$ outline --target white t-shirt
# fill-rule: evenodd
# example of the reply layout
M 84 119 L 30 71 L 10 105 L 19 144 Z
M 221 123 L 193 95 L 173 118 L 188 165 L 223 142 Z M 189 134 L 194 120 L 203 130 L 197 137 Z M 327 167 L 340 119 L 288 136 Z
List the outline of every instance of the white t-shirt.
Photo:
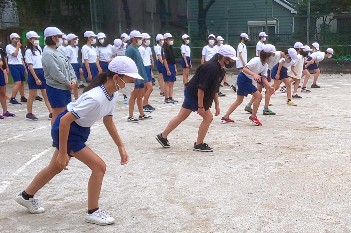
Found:
M 11 44 L 8 44 L 6 47 L 6 51 L 8 59 L 8 64 L 14 65 L 18 65 L 19 64 L 23 65 L 22 61 L 23 57 L 21 49 L 18 50 L 18 53 L 16 57 L 15 58 L 12 54 L 15 52 L 16 48 L 16 47 Z
M 299 79 L 302 77 L 302 74 L 304 66 L 304 57 L 302 55 L 298 54 L 297 57 L 298 58 L 296 63 L 293 66 L 293 68 L 297 75 L 295 76 L 291 69 L 292 68 L 291 66 L 288 70 L 288 76 L 291 77 Z
M 202 50 L 202 56 L 206 57 L 205 58 L 206 63 L 208 61 L 217 53 L 217 49 L 215 47 L 211 47 L 208 45 L 206 45 Z
M 191 55 L 191 51 L 189 46 L 184 44 L 182 44 L 180 48 L 182 56 L 184 53 L 186 57 L 190 57 Z
M 267 78 L 268 64 L 262 64 L 261 59 L 258 57 L 254 57 L 256 58 L 253 58 L 247 63 L 245 67 L 249 68 L 249 70 L 257 74 L 261 74 L 262 76 L 266 76 Z M 253 76 L 249 75 L 244 72 L 244 73 L 248 78 L 253 79 Z
M 108 62 L 112 61 L 113 55 L 112 45 L 107 45 L 106 47 L 102 47 L 102 45 L 100 48 L 100 46 L 96 48 L 96 52 L 99 59 L 99 61 Z
M 218 44 L 213 47 L 216 49 L 216 52 L 217 54 L 221 46 L 223 46 L 223 43 L 222 45 L 218 45 Z
M 71 112 L 77 119 L 75 121 L 79 126 L 84 127 L 91 127 L 96 121 L 100 120 L 103 116 L 113 115 L 117 101 L 118 97 L 118 92 L 115 92 L 113 96 L 109 96 L 104 86 L 102 85 L 90 90 L 84 93 L 74 102 L 69 103 L 67 106 L 67 110 Z
M 154 46 L 154 49 L 156 56 L 157 61 L 158 59 L 159 54 L 161 57 L 162 55 L 162 47 L 158 44 Z
M 150 47 L 139 46 L 141 47 L 138 48 L 142 58 L 144 66 L 151 66 L 151 60 L 152 52 Z
M 243 58 L 245 65 L 247 62 L 247 48 L 245 44 L 243 43 L 239 43 L 238 47 L 237 48 L 237 58 L 240 59 L 236 61 L 236 67 L 239 68 L 243 68 L 244 66 L 244 65 L 239 56 L 240 52 L 242 54 L 242 58 Z
M 66 49 L 68 47 L 63 46 L 63 45 L 60 46 L 56 49 L 65 55 L 67 54 Z
M 262 51 L 263 50 L 263 46 L 266 44 L 262 43 L 264 42 L 258 41 L 256 47 L 256 56 L 259 56 L 259 51 Z
M 26 49 L 25 54 L 25 61 L 27 64 L 27 65 L 31 64 L 32 65 L 34 69 L 38 69 L 43 68 L 41 58 L 42 60 L 42 51 L 39 45 L 38 47 L 38 51 L 36 48 L 34 51 L 35 55 L 33 55 L 32 51 L 30 49 Z
M 288 62 L 286 58 L 281 58 L 279 61 L 279 63 L 283 62 L 282 67 L 288 68 L 287 69 L 295 64 L 291 58 L 289 62 Z
M 84 63 L 84 60 L 88 59 L 88 63 L 96 63 L 97 58 L 97 54 L 95 48 L 93 47 L 87 46 L 89 45 L 84 45 L 81 50 L 82 54 L 82 63 Z
M 318 51 L 313 53 L 309 56 L 316 59 L 316 63 L 318 63 L 324 60 L 325 56 L 325 53 L 323 52 Z
M 277 51 L 273 54 L 275 55 L 270 57 L 269 56 L 268 65 L 269 70 L 273 70 L 271 69 L 278 63 L 281 58 L 281 51 Z
M 69 59 L 71 64 L 77 64 L 78 62 L 78 50 L 79 50 L 78 46 L 74 46 L 68 45 L 66 49 L 66 54 Z
M 123 46 L 122 46 L 118 48 L 114 46 L 113 45 L 112 51 L 114 56 L 125 56 L 126 46 L 127 48 L 127 43 L 123 43 Z

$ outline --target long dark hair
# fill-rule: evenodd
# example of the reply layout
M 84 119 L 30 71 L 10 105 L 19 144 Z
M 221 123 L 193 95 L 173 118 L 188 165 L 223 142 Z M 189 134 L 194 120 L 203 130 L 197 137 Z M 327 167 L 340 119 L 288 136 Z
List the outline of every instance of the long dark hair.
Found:
M 103 72 L 99 74 L 91 81 L 87 87 L 86 86 L 83 92 L 84 93 L 96 87 L 106 83 L 108 79 L 112 79 L 114 75 L 118 74 L 117 75 L 121 78 L 124 76 L 113 72 L 109 70 L 107 72 Z
M 98 39 L 97 41 L 97 47 L 104 47 L 108 46 L 110 42 L 109 41 L 105 36 L 104 41 L 104 42 L 102 45 Z M 122 43 L 123 45 L 123 40 Z
M 30 49 L 34 57 L 35 55 L 36 57 L 35 51 L 38 50 L 41 55 L 41 51 L 37 48 L 39 47 L 36 46 L 28 40 L 27 41 L 26 50 L 29 49 Z
M 268 58 L 272 55 L 272 53 L 266 52 L 263 50 L 261 51 L 260 52 L 260 57 L 259 55 L 262 64 L 268 63 L 266 62 Z
M 45 38 L 45 44 L 48 46 L 56 45 L 56 41 L 55 43 L 52 39 L 52 36 L 49 36 Z

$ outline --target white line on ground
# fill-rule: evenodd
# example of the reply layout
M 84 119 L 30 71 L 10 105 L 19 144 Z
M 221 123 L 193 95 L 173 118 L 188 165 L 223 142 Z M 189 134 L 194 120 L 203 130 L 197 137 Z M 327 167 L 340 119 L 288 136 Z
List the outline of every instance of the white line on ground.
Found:
M 0 143 L 3 143 L 11 140 L 14 139 L 24 136 L 26 134 L 31 133 L 35 131 L 43 129 L 48 127 L 51 125 L 47 125 L 45 126 L 41 126 L 43 127 L 36 128 L 32 130 L 25 132 L 25 134 L 19 134 L 13 137 L 8 138 L 4 140 L 0 141 Z

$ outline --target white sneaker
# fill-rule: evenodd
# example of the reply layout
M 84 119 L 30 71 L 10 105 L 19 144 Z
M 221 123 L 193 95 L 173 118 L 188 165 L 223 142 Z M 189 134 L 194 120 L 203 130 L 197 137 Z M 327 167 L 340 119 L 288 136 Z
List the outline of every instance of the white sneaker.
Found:
M 25 200 L 22 196 L 22 194 L 21 192 L 16 196 L 15 200 L 17 203 L 27 208 L 30 213 L 35 214 L 43 213 L 45 210 L 44 208 L 39 205 L 38 199 L 33 198 L 29 198 L 29 200 Z
M 89 214 L 87 213 L 84 219 L 85 219 L 86 222 L 95 224 L 100 225 L 109 225 L 114 223 L 115 219 L 111 216 L 107 214 L 104 210 L 99 209 L 91 214 Z

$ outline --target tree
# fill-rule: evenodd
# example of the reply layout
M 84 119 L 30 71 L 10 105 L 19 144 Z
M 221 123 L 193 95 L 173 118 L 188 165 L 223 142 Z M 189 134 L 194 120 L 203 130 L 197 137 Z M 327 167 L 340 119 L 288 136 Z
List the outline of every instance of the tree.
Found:
M 204 8 L 204 0 L 198 0 L 198 27 L 199 25 L 198 36 L 200 38 L 206 38 L 207 32 L 207 26 L 206 21 L 207 13 L 210 8 L 215 2 L 215 0 L 210 0 Z
M 126 22 L 126 27 L 127 31 L 131 30 L 132 24 L 132 20 L 130 14 L 129 6 L 128 4 L 128 0 L 122 0 L 124 13 Z

